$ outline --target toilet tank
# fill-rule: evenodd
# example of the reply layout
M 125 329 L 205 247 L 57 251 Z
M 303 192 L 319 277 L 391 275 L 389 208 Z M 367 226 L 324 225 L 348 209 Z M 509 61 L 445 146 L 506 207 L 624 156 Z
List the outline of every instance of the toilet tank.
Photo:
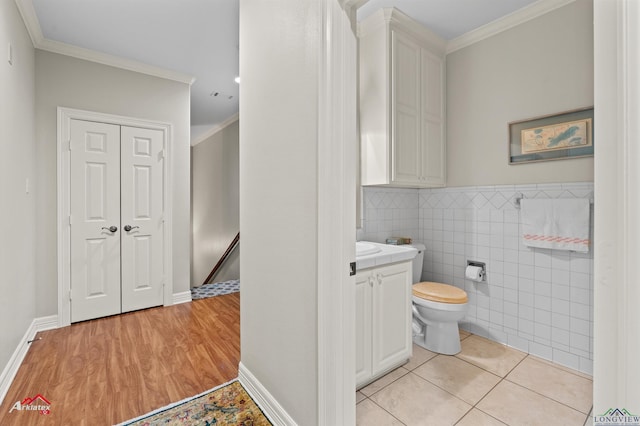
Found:
M 418 253 L 412 262 L 413 274 L 412 272 L 413 278 L 413 283 L 421 282 L 422 271 L 424 256 L 424 252 L 426 248 L 425 244 L 417 243 L 413 243 L 407 246 L 412 247 L 418 250 Z

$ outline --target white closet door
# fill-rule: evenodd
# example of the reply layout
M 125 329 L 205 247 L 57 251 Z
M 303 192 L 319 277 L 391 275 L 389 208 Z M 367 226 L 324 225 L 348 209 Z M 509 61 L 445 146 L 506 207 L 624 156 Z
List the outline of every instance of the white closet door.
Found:
M 71 120 L 70 160 L 71 262 L 71 321 L 75 322 L 120 313 L 121 306 L 120 253 L 120 126 L 76 120 Z
M 121 237 L 122 259 L 122 312 L 146 308 L 163 304 L 164 271 L 163 266 L 163 200 L 164 136 L 161 131 L 123 126 L 121 132 L 121 179 L 121 218 L 122 230 Z

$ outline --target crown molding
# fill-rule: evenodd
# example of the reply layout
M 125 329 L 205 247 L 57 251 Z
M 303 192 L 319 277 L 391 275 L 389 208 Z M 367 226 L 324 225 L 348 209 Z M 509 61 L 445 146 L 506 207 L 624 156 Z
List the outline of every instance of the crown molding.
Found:
M 539 0 L 539 1 L 496 20 L 476 29 L 451 40 L 447 44 L 446 53 L 448 54 L 483 40 L 531 20 L 576 1 L 577 0 Z
M 446 41 L 431 30 L 416 21 L 396 8 L 390 8 L 388 9 L 383 9 L 385 20 L 392 25 L 397 25 L 401 27 L 410 34 L 437 50 L 444 53 L 446 49 Z
M 195 77 L 182 73 L 146 64 L 141 62 L 120 57 L 80 47 L 47 39 L 44 39 L 36 48 L 43 50 L 68 56 L 93 62 L 122 69 L 136 72 L 191 85 L 195 82 Z
M 35 48 L 97 63 L 174 81 L 191 85 L 195 82 L 195 78 L 190 75 L 154 66 L 137 61 L 124 58 L 48 39 L 44 38 L 32 0 L 15 0 L 16 5 L 20 13 Z
M 343 10 L 347 12 L 347 13 L 356 12 L 358 8 L 368 2 L 368 0 L 338 0 L 338 2 Z
M 439 52 L 445 52 L 446 46 L 446 41 L 432 31 L 399 10 L 393 7 L 391 8 L 382 8 L 358 24 L 358 36 L 360 37 L 376 31 L 385 26 L 391 29 L 395 27 L 401 27 L 405 33 L 428 45 L 433 49 Z
M 216 134 L 232 124 L 239 120 L 239 113 L 237 113 L 220 123 L 215 125 L 209 130 L 203 134 L 195 138 L 191 142 L 191 147 L 195 146 Z
M 15 0 L 16 5 L 22 18 L 34 46 L 37 47 L 44 39 L 36 12 L 35 11 L 32 0 Z

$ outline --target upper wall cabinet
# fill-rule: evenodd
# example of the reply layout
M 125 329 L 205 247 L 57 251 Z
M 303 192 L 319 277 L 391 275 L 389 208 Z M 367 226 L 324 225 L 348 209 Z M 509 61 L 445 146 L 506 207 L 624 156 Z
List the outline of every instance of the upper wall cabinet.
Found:
M 446 168 L 444 87 L 445 69 L 445 41 L 395 8 L 387 8 L 379 11 L 359 24 L 361 159 L 362 185 L 382 185 L 400 187 L 436 187 L 445 185 Z

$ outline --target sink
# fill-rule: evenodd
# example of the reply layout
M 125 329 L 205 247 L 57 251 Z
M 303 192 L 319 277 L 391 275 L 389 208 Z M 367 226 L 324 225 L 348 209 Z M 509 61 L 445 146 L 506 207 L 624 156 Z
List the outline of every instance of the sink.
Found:
M 377 253 L 381 251 L 381 248 L 373 244 L 364 242 L 356 242 L 356 257 L 371 255 Z

